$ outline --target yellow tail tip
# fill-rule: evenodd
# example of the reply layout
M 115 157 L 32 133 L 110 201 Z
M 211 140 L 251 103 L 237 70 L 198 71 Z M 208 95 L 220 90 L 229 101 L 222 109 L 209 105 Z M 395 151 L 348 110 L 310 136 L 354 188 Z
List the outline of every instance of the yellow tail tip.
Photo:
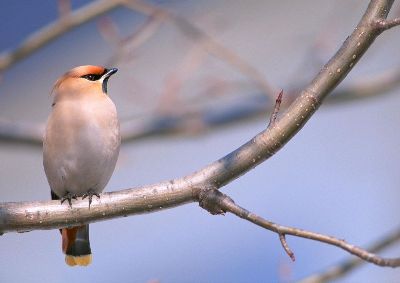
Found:
M 77 266 L 75 265 L 82 266 L 88 266 L 92 261 L 92 255 L 90 254 L 88 255 L 80 256 L 76 256 L 66 255 L 65 257 L 65 261 L 67 265 L 72 266 Z

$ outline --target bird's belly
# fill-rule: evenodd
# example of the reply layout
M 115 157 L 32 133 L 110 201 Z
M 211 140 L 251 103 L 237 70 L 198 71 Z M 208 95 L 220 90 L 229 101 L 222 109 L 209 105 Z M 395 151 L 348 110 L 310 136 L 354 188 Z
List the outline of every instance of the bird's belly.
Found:
M 100 128 L 94 123 L 89 123 L 77 131 L 71 134 L 68 139 L 52 139 L 53 144 L 49 145 L 51 148 L 51 158 L 47 158 L 45 168 L 51 188 L 56 195 L 62 197 L 68 192 L 74 194 L 81 195 L 90 190 L 100 194 L 108 182 L 114 170 L 119 151 L 119 134 L 117 129 L 111 128 Z

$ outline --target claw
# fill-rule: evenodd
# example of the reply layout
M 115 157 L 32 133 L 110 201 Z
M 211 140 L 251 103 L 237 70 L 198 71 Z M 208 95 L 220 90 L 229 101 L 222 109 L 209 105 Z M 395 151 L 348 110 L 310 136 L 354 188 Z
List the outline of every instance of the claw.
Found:
M 61 204 L 63 204 L 67 199 L 70 208 L 72 208 L 72 199 L 77 199 L 77 195 L 75 194 L 71 194 L 71 193 L 67 191 L 67 192 L 61 199 Z
M 100 195 L 91 189 L 90 188 L 87 192 L 82 195 L 82 199 L 85 199 L 87 196 L 89 200 L 89 210 L 90 208 L 90 204 L 91 206 L 93 196 L 95 196 L 99 199 L 100 199 Z

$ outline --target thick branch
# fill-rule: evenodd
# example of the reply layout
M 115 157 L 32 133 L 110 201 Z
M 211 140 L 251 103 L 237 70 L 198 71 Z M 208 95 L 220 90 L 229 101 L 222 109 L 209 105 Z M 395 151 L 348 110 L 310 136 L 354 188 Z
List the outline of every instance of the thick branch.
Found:
M 346 75 L 380 33 L 371 23 L 377 19 L 386 18 L 393 1 L 375 0 L 370 3 L 366 12 L 355 30 L 335 55 L 323 68 L 313 81 L 309 84 L 284 115 L 277 121 L 273 127 L 262 132 L 231 153 L 190 175 L 171 181 L 143 187 L 102 194 L 100 201 L 95 200 L 89 210 L 86 201 L 79 200 L 73 203 L 72 210 L 66 205 L 61 205 L 56 201 L 5 203 L 0 203 L 0 232 L 21 231 L 39 229 L 49 229 L 86 223 L 122 216 L 149 212 L 171 207 L 198 200 L 199 192 L 207 188 L 219 188 L 227 184 L 256 166 L 274 154 L 296 134 L 313 114 L 326 96 Z M 283 234 L 289 234 L 291 230 L 285 230 Z

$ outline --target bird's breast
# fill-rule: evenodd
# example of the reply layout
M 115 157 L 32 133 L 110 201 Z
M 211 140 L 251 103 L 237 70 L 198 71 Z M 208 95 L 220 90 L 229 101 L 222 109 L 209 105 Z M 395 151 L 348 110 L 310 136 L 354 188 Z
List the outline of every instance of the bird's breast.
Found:
M 75 101 L 65 101 L 56 104 L 49 118 L 44 141 L 44 164 L 46 173 L 53 190 L 57 193 L 66 190 L 73 190 L 80 194 L 80 190 L 87 190 L 93 187 L 98 191 L 102 191 L 111 176 L 115 166 L 119 152 L 120 141 L 119 124 L 115 107 L 111 100 L 107 97 L 107 99 L 95 100 L 85 100 L 78 103 Z

